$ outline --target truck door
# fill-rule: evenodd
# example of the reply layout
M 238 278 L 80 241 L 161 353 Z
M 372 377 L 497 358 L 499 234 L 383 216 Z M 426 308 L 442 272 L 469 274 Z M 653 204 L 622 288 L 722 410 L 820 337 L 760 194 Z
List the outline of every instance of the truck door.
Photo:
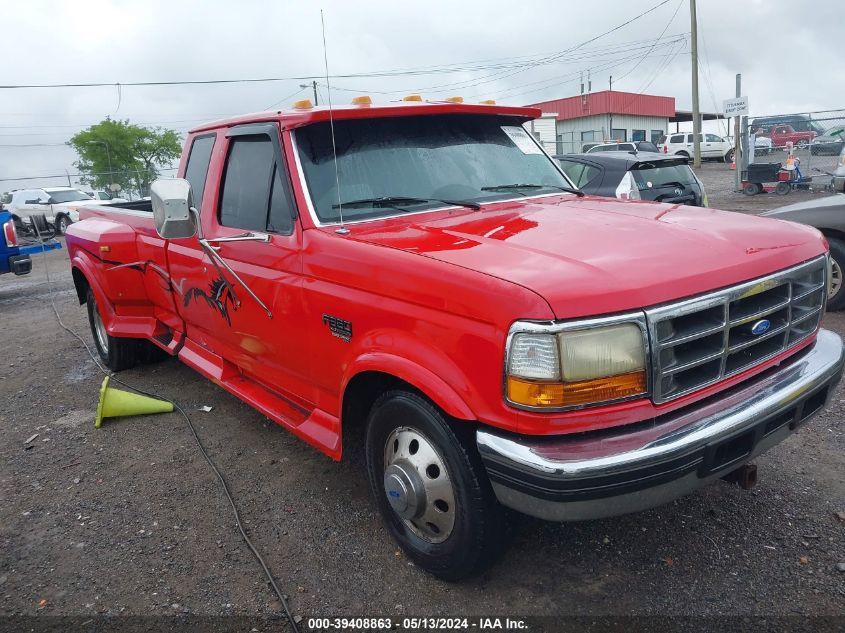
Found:
M 194 138 L 184 174 L 192 184 L 204 235 L 209 244 L 243 281 L 243 285 L 224 267 L 215 263 L 201 247 L 197 238 L 169 242 L 168 257 L 179 308 L 190 340 L 235 365 L 244 377 L 282 394 L 306 406 L 309 401 L 307 378 L 308 356 L 304 338 L 300 247 L 302 235 L 296 216 L 287 165 L 281 150 L 278 125 L 274 124 L 252 124 L 232 128 L 214 135 Z M 244 241 L 225 241 L 240 237 Z M 251 296 L 250 289 L 261 303 Z

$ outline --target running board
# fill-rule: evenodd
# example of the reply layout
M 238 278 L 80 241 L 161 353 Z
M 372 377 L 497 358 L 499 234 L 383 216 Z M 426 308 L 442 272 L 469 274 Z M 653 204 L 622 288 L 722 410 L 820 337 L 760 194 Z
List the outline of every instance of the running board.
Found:
M 270 419 L 289 430 L 333 459 L 339 460 L 341 452 L 340 422 L 338 418 L 318 409 L 306 410 L 283 395 L 269 389 L 245 376 L 237 366 L 186 338 L 178 356 L 184 363 L 233 395 L 244 401 Z

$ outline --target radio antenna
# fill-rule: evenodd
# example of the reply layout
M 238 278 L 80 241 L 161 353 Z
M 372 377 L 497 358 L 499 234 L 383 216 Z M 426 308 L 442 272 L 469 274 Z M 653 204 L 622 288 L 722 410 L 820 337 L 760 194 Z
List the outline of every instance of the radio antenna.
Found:
M 339 182 L 339 172 L 336 147 L 335 133 L 333 121 L 333 114 L 331 90 L 327 57 L 327 51 L 323 10 L 320 10 L 324 55 L 325 73 L 328 97 L 329 114 L 333 156 L 336 179 L 336 187 L 340 222 L 340 226 L 335 232 L 344 236 L 350 232 L 344 225 L 340 185 Z

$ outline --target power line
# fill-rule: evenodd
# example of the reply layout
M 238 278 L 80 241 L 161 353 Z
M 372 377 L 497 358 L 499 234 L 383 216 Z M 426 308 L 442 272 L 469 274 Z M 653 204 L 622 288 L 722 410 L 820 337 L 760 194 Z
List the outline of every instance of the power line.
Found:
M 632 73 L 649 54 L 653 51 L 656 44 L 665 33 L 674 20 L 684 1 L 685 0 L 680 0 L 674 12 L 655 43 L 640 59 L 633 67 L 620 77 L 617 78 L 617 83 Z
M 35 176 L 0 178 L 0 182 L 9 181 L 19 181 L 58 178 L 65 178 L 69 177 L 74 178 L 103 175 L 124 174 L 132 175 L 139 170 L 131 169 L 127 170 L 110 172 L 73 173 L 65 173 Z M 157 167 L 156 171 L 173 171 L 178 170 L 178 167 Z
M 116 82 L 91 82 L 40 84 L 0 84 L 0 89 L 37 89 L 115 87 L 119 90 L 125 87 L 187 86 L 275 82 L 286 81 L 299 81 L 323 79 L 325 75 L 303 75 L 299 76 L 196 80 Z M 385 77 L 394 76 L 467 72 L 467 68 L 443 66 L 411 70 L 390 70 L 365 73 L 354 73 L 330 75 L 330 78 L 338 78 Z M 568 49 L 540 58 L 534 65 L 550 63 L 559 57 L 599 39 L 624 27 L 645 16 L 672 0 L 662 0 L 658 4 L 615 27 Z

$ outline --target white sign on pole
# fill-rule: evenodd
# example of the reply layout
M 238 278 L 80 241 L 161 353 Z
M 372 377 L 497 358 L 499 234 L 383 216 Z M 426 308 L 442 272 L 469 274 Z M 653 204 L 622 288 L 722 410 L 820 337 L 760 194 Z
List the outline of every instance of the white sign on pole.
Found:
M 723 101 L 723 114 L 727 117 L 746 116 L 749 112 L 748 96 L 745 96 L 729 99 Z

